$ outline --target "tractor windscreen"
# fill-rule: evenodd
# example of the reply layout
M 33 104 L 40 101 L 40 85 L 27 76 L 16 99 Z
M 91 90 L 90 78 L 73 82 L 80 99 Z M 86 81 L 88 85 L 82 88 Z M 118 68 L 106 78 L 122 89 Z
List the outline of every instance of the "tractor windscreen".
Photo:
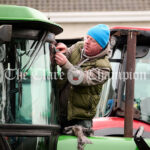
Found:
M 147 49 L 148 51 L 146 56 L 138 59 L 136 59 L 136 64 L 135 77 L 135 82 L 134 99 L 134 107 L 140 111 L 140 119 L 142 120 L 150 123 L 150 91 L 150 52 L 148 47 Z
M 53 76 L 52 69 L 53 67 L 51 61 L 50 47 L 50 43 L 46 39 L 48 34 L 45 32 L 40 33 L 37 31 L 30 32 L 30 33 L 27 37 L 28 31 L 24 32 L 17 32 L 19 33 L 14 32 L 11 42 L 7 42 L 0 45 L 0 124 L 10 123 L 19 124 L 34 124 L 41 125 L 56 124 L 56 117 L 55 106 L 53 106 L 56 97 L 55 94 L 55 81 L 52 81 Z

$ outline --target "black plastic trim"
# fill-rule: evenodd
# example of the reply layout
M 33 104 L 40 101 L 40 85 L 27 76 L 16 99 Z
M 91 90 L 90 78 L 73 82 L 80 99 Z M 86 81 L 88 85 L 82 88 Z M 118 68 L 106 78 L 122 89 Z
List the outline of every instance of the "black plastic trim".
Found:
M 24 125 L 12 124 L 14 125 L 10 124 L 8 124 L 2 125 L 1 123 L 0 128 L 0 135 L 11 136 L 30 136 L 32 137 L 37 136 L 41 137 L 42 136 L 50 136 L 53 132 L 53 134 L 55 133 L 56 134 L 60 133 L 60 126 L 56 125 Z

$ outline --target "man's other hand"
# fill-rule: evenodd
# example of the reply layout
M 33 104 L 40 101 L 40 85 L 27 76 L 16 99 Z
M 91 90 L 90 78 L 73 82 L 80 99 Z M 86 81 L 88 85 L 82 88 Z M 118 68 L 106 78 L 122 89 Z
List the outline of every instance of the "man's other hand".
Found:
M 66 64 L 67 60 L 66 56 L 60 52 L 57 52 L 55 55 L 55 59 L 57 64 L 60 66 L 62 66 Z

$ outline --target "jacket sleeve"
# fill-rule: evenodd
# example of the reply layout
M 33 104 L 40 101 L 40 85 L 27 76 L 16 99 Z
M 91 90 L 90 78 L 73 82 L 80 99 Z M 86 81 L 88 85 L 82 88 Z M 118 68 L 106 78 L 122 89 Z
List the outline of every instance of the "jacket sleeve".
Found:
M 65 54 L 67 58 L 69 58 L 73 52 L 77 47 L 80 49 L 84 48 L 83 47 L 83 43 L 85 42 L 82 41 L 80 41 L 74 44 L 66 50 Z
M 83 71 L 84 77 L 83 76 L 83 80 L 80 84 L 80 85 L 85 86 L 90 86 L 94 85 L 103 84 L 110 76 L 110 72 L 111 72 L 110 68 L 93 68 L 86 71 Z M 68 61 L 64 66 L 62 66 L 64 70 L 68 71 L 70 69 L 72 69 L 72 71 L 74 66 Z M 82 71 L 77 69 L 73 69 L 76 70 L 76 71 L 72 72 L 72 76 L 74 76 L 74 73 L 75 75 L 77 71 L 78 73 L 78 74 L 82 74 Z
M 84 72 L 84 78 L 82 83 L 80 84 L 87 86 L 95 85 L 99 84 L 103 84 L 110 76 L 110 69 L 108 68 L 102 68 L 104 69 L 98 68 L 94 68 L 89 70 Z

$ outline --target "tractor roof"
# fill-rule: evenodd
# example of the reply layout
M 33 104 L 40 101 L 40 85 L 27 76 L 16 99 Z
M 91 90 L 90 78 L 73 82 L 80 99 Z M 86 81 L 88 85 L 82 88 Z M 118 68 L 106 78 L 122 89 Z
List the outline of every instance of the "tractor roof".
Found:
M 45 29 L 55 34 L 58 34 L 62 32 L 63 30 L 60 25 L 54 23 L 47 19 L 47 18 L 44 14 L 39 11 L 32 8 L 27 7 L 23 6 L 7 5 L 0 5 L 0 24 L 13 24 L 15 27 L 39 29 Z
M 144 32 L 142 31 L 146 32 L 150 32 L 150 28 L 144 27 L 138 27 L 124 26 L 115 26 L 113 27 L 110 28 L 111 32 L 115 31 L 113 32 L 120 31 L 133 31 Z
M 114 35 L 119 38 L 118 42 L 120 42 L 117 44 L 122 45 L 123 43 L 127 43 L 127 38 L 128 32 L 133 31 L 137 32 L 137 45 L 145 45 L 150 46 L 150 42 L 149 44 L 150 38 L 150 28 L 142 27 L 138 27 L 122 26 L 115 26 L 110 28 L 111 32 L 111 36 Z

